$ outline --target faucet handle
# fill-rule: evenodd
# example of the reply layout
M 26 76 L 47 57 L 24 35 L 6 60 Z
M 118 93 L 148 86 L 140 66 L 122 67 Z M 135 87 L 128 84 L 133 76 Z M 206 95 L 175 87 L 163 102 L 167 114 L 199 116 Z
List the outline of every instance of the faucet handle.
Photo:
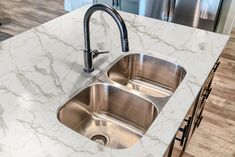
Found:
M 101 51 L 101 52 L 97 50 L 92 50 L 93 58 L 95 58 L 100 54 L 110 53 L 108 52 L 110 51 Z

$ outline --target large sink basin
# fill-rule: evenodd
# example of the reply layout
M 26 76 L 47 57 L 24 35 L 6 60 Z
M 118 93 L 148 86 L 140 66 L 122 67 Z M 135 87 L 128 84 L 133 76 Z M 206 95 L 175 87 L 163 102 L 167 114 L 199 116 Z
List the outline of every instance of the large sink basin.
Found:
M 177 88 L 180 83 L 183 79 L 186 73 L 185 69 L 177 64 L 172 63 L 168 61 L 141 54 L 130 54 L 120 59 L 115 63 L 113 65 L 107 72 L 108 77 L 113 81 L 124 86 L 138 91 L 145 94 L 155 97 L 168 97 L 172 95 Z
M 65 105 L 61 107 L 58 113 L 58 118 L 60 122 L 82 135 L 102 145 L 113 148 L 118 149 L 128 148 L 138 142 L 139 139 L 143 136 L 150 126 L 156 117 L 158 113 L 157 109 L 152 103 L 152 102 L 140 96 L 131 93 L 111 85 L 106 84 L 102 83 L 96 83 L 89 86 L 80 92 L 69 101 Z

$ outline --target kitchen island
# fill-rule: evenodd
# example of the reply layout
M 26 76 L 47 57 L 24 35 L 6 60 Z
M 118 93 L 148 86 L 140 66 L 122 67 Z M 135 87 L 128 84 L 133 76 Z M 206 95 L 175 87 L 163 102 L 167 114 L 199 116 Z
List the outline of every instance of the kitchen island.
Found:
M 81 88 L 96 78 L 97 75 L 101 73 L 117 58 L 122 55 L 118 29 L 114 21 L 106 13 L 100 12 L 95 13 L 91 21 L 91 40 L 92 48 L 96 48 L 102 50 L 110 50 L 109 54 L 99 56 L 94 62 L 95 72 L 88 74 L 83 72 L 83 51 L 84 47 L 83 32 L 83 18 L 87 7 L 86 7 L 60 17 L 47 23 L 23 33 L 1 43 L 0 44 L 1 66 L 0 93 L 1 91 L 0 104 L 0 156 L 6 157 L 45 156 L 62 157 L 66 156 L 121 157 L 156 157 L 164 155 L 189 109 L 193 103 L 205 81 L 223 49 L 228 39 L 226 36 L 188 27 L 126 13 L 120 12 L 126 23 L 129 35 L 130 53 L 141 53 L 161 58 L 180 65 L 186 69 L 186 75 L 182 82 L 155 120 L 149 129 L 139 142 L 130 148 L 122 149 L 112 149 L 103 147 L 73 131 L 59 122 L 57 118 L 58 108 Z

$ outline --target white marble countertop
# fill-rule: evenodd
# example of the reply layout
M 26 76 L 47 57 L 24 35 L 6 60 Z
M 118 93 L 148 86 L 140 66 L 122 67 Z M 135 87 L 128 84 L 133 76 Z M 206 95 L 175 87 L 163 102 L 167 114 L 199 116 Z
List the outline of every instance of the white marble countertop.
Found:
M 0 156 L 3 157 L 158 157 L 163 155 L 167 149 L 177 130 L 194 100 L 207 76 L 221 53 L 228 39 L 227 36 L 222 35 L 148 18 L 120 12 L 125 21 L 128 28 L 129 37 L 130 53 L 143 53 L 169 60 L 181 65 L 186 69 L 187 73 L 184 79 L 144 136 L 138 143 L 131 147 L 126 149 L 112 149 L 101 146 L 91 141 L 61 124 L 57 119 L 57 113 L 58 107 L 83 85 L 92 79 L 119 56 L 124 54 L 121 51 L 119 32 L 115 22 L 106 13 L 98 12 L 93 15 L 91 26 L 91 38 L 92 48 L 110 50 L 109 54 L 101 55 L 94 60 L 95 70 L 92 74 L 87 74 L 83 72 L 83 55 L 82 51 L 84 47 L 83 34 L 83 27 L 82 23 L 84 14 L 87 8 L 85 7 L 51 21 L 45 24 L 16 36 L 10 39 L 0 43 Z

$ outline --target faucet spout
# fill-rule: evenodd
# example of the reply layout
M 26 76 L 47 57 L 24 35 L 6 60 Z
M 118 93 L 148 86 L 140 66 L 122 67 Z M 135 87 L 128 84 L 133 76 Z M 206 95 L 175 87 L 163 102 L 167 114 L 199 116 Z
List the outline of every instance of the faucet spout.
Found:
M 117 11 L 113 8 L 102 4 L 98 4 L 91 6 L 87 11 L 84 17 L 83 26 L 84 24 L 84 39 L 85 43 L 84 58 L 84 66 L 85 64 L 84 71 L 87 72 L 91 72 L 94 70 L 93 65 L 93 55 L 92 51 L 90 47 L 90 31 L 89 24 L 91 16 L 94 12 L 99 11 L 103 11 L 109 14 L 115 21 L 118 26 L 120 33 L 121 42 L 122 50 L 123 52 L 127 52 L 129 51 L 128 36 L 127 29 L 124 21 Z

